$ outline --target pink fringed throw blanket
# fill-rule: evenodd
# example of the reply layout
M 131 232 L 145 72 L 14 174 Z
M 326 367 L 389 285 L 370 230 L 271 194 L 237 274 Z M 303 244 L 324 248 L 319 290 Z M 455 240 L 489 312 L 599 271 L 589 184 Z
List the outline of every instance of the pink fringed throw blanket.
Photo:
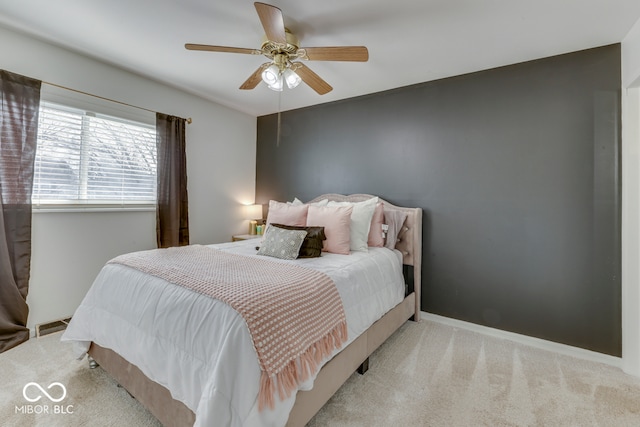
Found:
M 243 317 L 249 329 L 261 368 L 261 379 L 259 395 L 259 410 L 267 406 L 273 409 L 276 389 L 281 400 L 289 396 L 299 384 L 319 369 L 319 363 L 347 340 L 346 320 L 342 303 L 336 287 L 331 278 L 321 272 L 294 265 L 228 253 L 200 245 L 186 246 L 137 252 L 117 257 L 108 262 L 125 265 L 224 302 L 233 308 Z

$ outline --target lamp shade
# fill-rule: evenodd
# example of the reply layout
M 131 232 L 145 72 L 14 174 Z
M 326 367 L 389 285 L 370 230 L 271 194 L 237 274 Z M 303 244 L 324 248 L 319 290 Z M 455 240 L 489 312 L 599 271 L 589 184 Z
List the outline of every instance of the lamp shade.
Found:
M 296 87 L 300 84 L 301 80 L 301 79 L 294 71 L 289 68 L 288 68 L 284 71 L 283 75 L 287 85 L 289 89 L 292 89 Z
M 254 204 L 252 205 L 245 205 L 245 218 L 251 220 L 253 220 L 262 219 L 263 213 L 263 206 L 260 204 Z
M 276 65 L 272 64 L 263 71 L 261 76 L 263 80 L 266 84 L 270 86 L 276 83 L 280 75 L 280 71 Z
M 275 91 L 282 91 L 284 86 L 283 78 L 283 74 L 279 74 L 276 80 L 273 84 L 268 84 L 268 88 Z

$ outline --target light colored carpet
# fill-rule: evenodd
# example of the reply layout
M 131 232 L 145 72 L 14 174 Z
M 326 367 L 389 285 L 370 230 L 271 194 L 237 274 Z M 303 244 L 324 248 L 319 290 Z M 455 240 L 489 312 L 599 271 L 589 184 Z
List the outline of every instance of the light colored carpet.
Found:
M 620 426 L 640 426 L 640 380 L 626 375 L 616 368 L 565 356 L 429 321 L 418 323 L 408 322 L 371 356 L 371 368 L 363 377 L 355 373 L 310 423 L 310 427 L 331 426 Z M 0 355 L 0 426 L 160 426 L 155 419 L 100 369 L 89 370 L 86 361 L 72 360 L 68 346 L 60 343 L 58 333 L 28 342 Z M 16 414 L 16 406 L 24 405 L 23 388 L 31 380 L 45 386 L 57 381 L 65 385 L 68 393 L 60 405 L 73 405 L 73 414 Z M 50 390 L 53 397 L 60 396 L 59 387 Z M 28 393 L 30 397 L 39 394 L 33 387 Z

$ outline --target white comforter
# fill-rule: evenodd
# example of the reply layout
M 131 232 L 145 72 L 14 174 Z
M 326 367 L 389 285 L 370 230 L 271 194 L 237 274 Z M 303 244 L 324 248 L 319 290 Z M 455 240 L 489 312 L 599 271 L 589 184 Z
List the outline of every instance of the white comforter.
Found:
M 278 402 L 274 410 L 258 410 L 257 400 L 260 372 L 257 358 L 246 324 L 240 315 L 224 303 L 119 264 L 108 264 L 101 271 L 77 311 L 63 336 L 61 341 L 73 341 L 76 356 L 83 357 L 91 341 L 115 351 L 142 370 L 146 376 L 170 390 L 173 397 L 182 402 L 196 414 L 196 426 L 284 426 L 295 400 L 295 394 L 285 401 Z M 390 309 L 402 301 L 405 293 L 400 252 L 382 248 L 370 248 L 369 252 L 354 252 L 350 255 L 325 254 L 321 257 L 288 261 L 265 257 L 276 262 L 291 262 L 325 272 L 334 280 L 345 308 L 349 337 L 347 345 Z M 254 240 L 212 246 L 219 249 L 243 255 L 256 256 Z M 310 389 L 314 383 L 311 378 L 299 389 Z

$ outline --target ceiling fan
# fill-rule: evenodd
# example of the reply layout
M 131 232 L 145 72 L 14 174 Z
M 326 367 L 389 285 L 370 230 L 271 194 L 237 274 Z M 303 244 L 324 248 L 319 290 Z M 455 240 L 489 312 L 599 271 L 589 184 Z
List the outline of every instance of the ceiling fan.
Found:
M 248 54 L 265 56 L 271 60 L 261 65 L 239 88 L 245 90 L 254 89 L 263 80 L 271 90 L 282 91 L 285 84 L 292 89 L 303 81 L 321 95 L 328 93 L 333 89 L 329 84 L 304 64 L 295 60 L 340 61 L 347 61 L 366 62 L 368 58 L 368 49 L 362 46 L 322 47 L 299 47 L 299 40 L 285 27 L 282 12 L 278 7 L 255 1 L 254 5 L 266 34 L 265 39 L 260 49 L 241 48 L 187 43 L 184 48 L 191 50 Z

